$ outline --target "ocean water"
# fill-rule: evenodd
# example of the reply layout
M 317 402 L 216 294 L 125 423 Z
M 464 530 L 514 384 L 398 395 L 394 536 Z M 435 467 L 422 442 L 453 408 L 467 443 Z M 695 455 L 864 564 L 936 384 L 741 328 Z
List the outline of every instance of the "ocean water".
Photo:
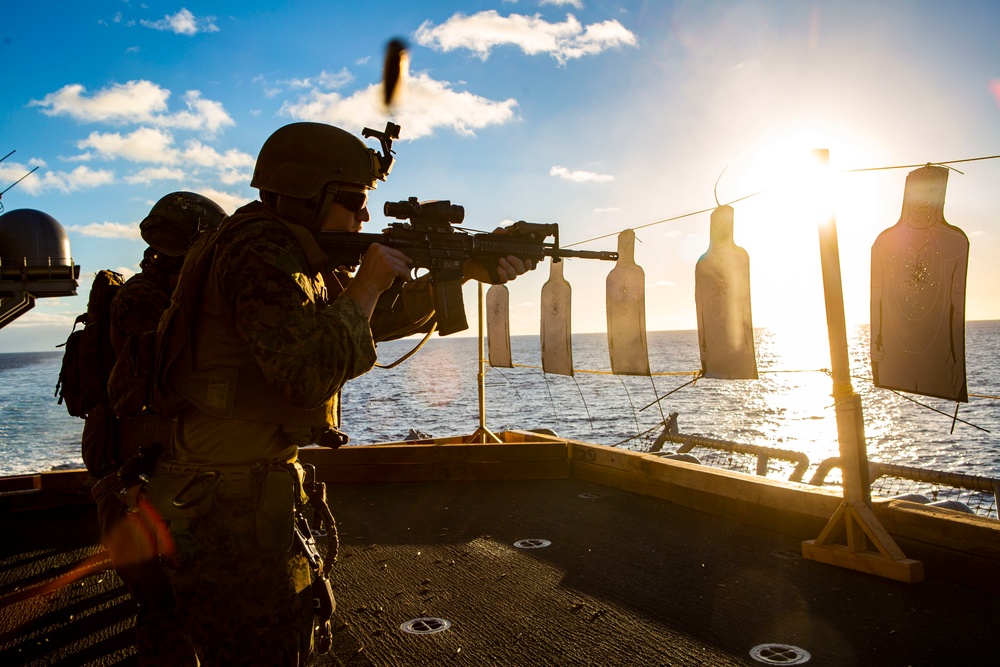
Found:
M 839 455 L 829 373 L 829 350 L 825 332 L 778 332 L 759 328 L 755 333 L 760 379 L 756 381 L 690 380 L 700 365 L 695 331 L 651 332 L 647 338 L 652 372 L 677 374 L 651 377 L 611 376 L 605 334 L 574 335 L 574 367 L 596 373 L 579 372 L 572 378 L 541 373 L 538 337 L 522 336 L 511 339 L 515 369 L 486 368 L 486 426 L 492 430 L 549 428 L 564 437 L 641 450 L 658 434 L 663 415 L 678 411 L 680 432 L 805 452 L 813 466 L 826 458 Z M 849 341 L 854 389 L 862 396 L 869 460 L 1000 478 L 1000 400 L 991 397 L 1000 396 L 1000 321 L 967 323 L 967 374 L 971 402 L 959 405 L 958 422 L 953 422 L 955 403 L 874 388 L 869 379 L 867 326 L 851 330 Z M 345 387 L 343 427 L 357 444 L 405 439 L 411 428 L 435 437 L 471 433 L 479 426 L 477 338 L 434 337 L 415 356 L 393 369 L 377 368 Z M 69 416 L 53 396 L 61 359 L 60 352 L 0 354 L 0 475 L 26 474 L 61 468 L 82 467 L 79 442 L 84 421 Z M 405 339 L 379 345 L 380 362 L 389 363 L 411 349 L 417 342 Z

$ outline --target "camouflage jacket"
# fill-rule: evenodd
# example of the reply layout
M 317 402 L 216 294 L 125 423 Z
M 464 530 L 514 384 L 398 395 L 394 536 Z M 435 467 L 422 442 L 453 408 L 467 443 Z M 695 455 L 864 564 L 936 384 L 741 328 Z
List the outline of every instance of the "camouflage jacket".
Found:
M 399 300 L 399 290 L 388 290 L 373 316 L 374 326 L 354 300 L 338 298 L 351 278 L 344 271 L 325 272 L 326 257 L 315 244 L 303 243 L 295 237 L 300 230 L 283 222 L 259 202 L 254 202 L 238 210 L 221 228 L 213 242 L 211 269 L 207 277 L 195 332 L 193 372 L 176 380 L 196 409 L 182 413 L 175 439 L 177 458 L 192 462 L 236 463 L 283 456 L 288 443 L 300 446 L 312 442 L 322 429 L 339 424 L 338 393 L 347 381 L 369 371 L 376 360 L 374 340 L 406 335 L 430 325 L 432 312 L 426 290 L 411 289 Z
M 258 201 L 238 210 L 217 240 L 213 278 L 220 289 L 223 303 L 243 343 L 247 345 L 271 388 L 297 406 L 306 409 L 318 406 L 332 398 L 347 381 L 371 369 L 376 357 L 368 318 L 352 300 L 337 299 L 343 288 L 311 264 L 290 230 Z
M 110 307 L 110 331 L 111 341 L 116 353 L 120 353 L 125 340 L 130 335 L 147 331 L 155 331 L 161 316 L 170 303 L 170 292 L 169 276 L 156 271 L 144 271 L 129 278 L 115 295 Z

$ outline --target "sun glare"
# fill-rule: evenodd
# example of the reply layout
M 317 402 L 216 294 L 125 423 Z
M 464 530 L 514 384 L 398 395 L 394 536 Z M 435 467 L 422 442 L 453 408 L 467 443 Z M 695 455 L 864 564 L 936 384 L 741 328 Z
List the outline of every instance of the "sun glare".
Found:
M 722 203 L 752 193 L 758 194 L 735 204 L 734 238 L 750 255 L 753 318 L 755 326 L 771 329 L 781 338 L 784 360 L 774 360 L 777 365 L 815 368 L 829 365 L 829 354 L 825 305 L 819 247 L 819 225 L 829 219 L 829 204 L 836 210 L 840 198 L 852 196 L 833 169 L 819 169 L 813 150 L 828 148 L 831 162 L 836 165 L 848 160 L 853 164 L 864 164 L 863 152 L 841 132 L 817 125 L 782 127 L 768 133 L 749 147 L 730 167 L 720 184 L 719 198 Z M 841 267 L 853 277 L 868 273 L 869 247 L 859 252 L 842 253 Z M 850 201 L 850 209 L 864 208 L 865 202 Z M 844 257 L 851 258 L 845 266 Z

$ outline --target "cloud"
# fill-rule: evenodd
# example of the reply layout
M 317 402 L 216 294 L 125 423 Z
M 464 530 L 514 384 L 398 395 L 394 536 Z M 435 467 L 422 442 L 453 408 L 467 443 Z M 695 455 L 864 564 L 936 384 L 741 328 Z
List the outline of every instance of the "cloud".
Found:
M 214 133 L 223 127 L 236 125 L 220 103 L 202 98 L 201 93 L 195 90 L 188 91 L 183 95 L 187 110 L 169 114 L 167 102 L 172 92 L 149 81 L 139 80 L 120 84 L 113 84 L 87 97 L 83 84 L 69 84 L 39 100 L 32 100 L 29 105 L 41 107 L 42 112 L 50 116 L 67 116 L 81 122 L 100 122 L 114 124 L 131 123 L 203 131 Z
M 193 36 L 201 32 L 213 33 L 220 31 L 215 22 L 215 16 L 196 18 L 187 8 L 183 8 L 174 15 L 167 15 L 162 19 L 155 21 L 142 20 L 140 25 L 160 31 L 167 31 L 186 36 Z
M 177 181 L 184 181 L 188 176 L 187 172 L 180 168 L 162 167 L 156 167 L 144 168 L 125 178 L 124 181 L 130 184 L 149 184 L 155 181 L 164 181 L 168 180 Z
M 539 5 L 543 6 L 548 5 L 555 5 L 560 6 L 565 5 L 569 5 L 579 10 L 583 8 L 582 0 L 540 0 Z
M 94 132 L 76 145 L 81 149 L 91 149 L 105 159 L 124 159 L 131 162 L 152 164 L 161 167 L 182 167 L 189 177 L 197 176 L 200 168 L 215 172 L 214 176 L 227 185 L 249 181 L 255 161 L 254 157 L 234 149 L 221 152 L 196 140 L 186 141 L 182 148 L 175 147 L 173 135 L 161 129 L 141 127 L 128 134 Z M 145 176 L 152 178 L 158 172 L 146 169 Z M 161 175 L 169 175 L 170 171 L 161 171 Z M 145 172 L 138 172 L 132 179 Z
M 66 231 L 76 233 L 83 236 L 106 239 L 121 239 L 136 240 L 140 238 L 140 231 L 137 223 L 101 222 L 103 223 L 93 223 L 85 225 L 70 225 L 66 226 Z
M 620 212 L 622 209 L 619 207 L 605 207 L 603 208 L 598 208 L 594 209 L 594 213 L 599 213 L 597 214 Z
M 215 101 L 203 99 L 199 91 L 192 90 L 185 93 L 184 98 L 188 111 L 179 112 L 172 115 L 153 120 L 160 126 L 194 130 L 204 130 L 211 133 L 215 132 L 225 126 L 231 126 L 236 124 L 226 112 L 221 103 Z
M 134 162 L 174 162 L 167 156 L 168 151 L 172 151 L 173 136 L 169 133 L 159 129 L 142 127 L 129 134 L 91 132 L 87 139 L 82 140 L 77 143 L 78 148 L 82 149 L 91 148 L 105 158 L 122 158 Z
M 53 312 L 48 308 L 64 305 L 68 302 L 61 298 L 46 298 L 45 309 L 38 307 L 24 313 L 14 320 L 8 323 L 12 331 L 19 329 L 34 328 L 43 329 L 46 333 L 55 329 L 71 330 L 77 313 L 69 314 Z M 11 349 L 38 349 L 30 346 L 37 344 L 38 340 L 32 340 L 26 348 L 24 344 L 18 345 L 11 340 Z M 85 280 L 87 274 L 81 274 L 78 284 L 83 286 L 91 283 Z
M 450 82 L 434 80 L 424 72 L 412 76 L 406 75 L 391 119 L 402 127 L 401 138 L 409 140 L 431 135 L 438 128 L 449 128 L 463 135 L 473 135 L 475 130 L 494 125 L 501 125 L 516 120 L 517 101 L 512 98 L 501 101 L 491 100 L 466 91 L 455 91 Z M 286 102 L 279 112 L 298 120 L 327 122 L 358 133 L 366 125 L 373 126 L 388 119 L 383 103 L 380 84 L 373 84 L 346 97 L 333 92 L 327 93 L 315 90 L 293 102 Z
M 315 78 L 293 79 L 276 82 L 276 84 L 282 84 L 292 88 L 311 88 L 316 87 L 328 90 L 338 89 L 353 81 L 354 77 L 346 67 L 335 73 L 329 73 L 324 70 Z
M 39 169 L 16 185 L 18 189 L 30 195 L 36 196 L 46 192 L 55 191 L 66 193 L 93 188 L 114 182 L 114 172 L 107 170 L 98 170 L 82 165 L 70 171 L 52 171 Z M 4 188 L 27 174 L 31 168 L 23 166 L 17 163 L 3 163 L 0 167 L 0 183 L 5 183 Z
M 92 160 L 94 156 L 89 153 L 82 153 L 77 155 L 71 155 L 59 156 L 59 159 L 66 162 L 88 162 Z
M 575 182 L 595 182 L 599 183 L 615 181 L 615 176 L 606 174 L 599 174 L 594 172 L 579 170 L 571 170 L 561 166 L 553 166 L 550 170 L 550 175 L 565 180 Z
M 288 90 L 299 91 L 307 89 L 330 91 L 339 89 L 354 81 L 354 75 L 345 67 L 338 72 L 330 73 L 324 70 L 314 77 L 295 78 L 282 80 L 269 81 L 262 75 L 253 76 L 252 82 L 260 86 L 264 96 L 271 99 Z
M 145 80 L 113 85 L 100 91 L 91 97 L 86 97 L 84 85 L 78 84 L 69 84 L 54 93 L 50 93 L 40 100 L 32 100 L 29 105 L 43 107 L 42 112 L 51 116 L 68 116 L 77 120 L 87 122 L 139 122 L 146 121 L 167 109 L 166 101 L 171 93 Z
M 209 179 L 225 185 L 249 182 L 255 161 L 253 156 L 234 150 L 221 151 L 199 140 L 190 139 L 181 144 L 173 134 L 180 131 L 200 131 L 204 138 L 212 138 L 218 130 L 235 123 L 219 102 L 207 99 L 197 90 L 189 90 L 182 96 L 186 109 L 172 112 L 168 105 L 171 92 L 149 81 L 140 80 L 113 84 L 90 94 L 81 84 L 71 84 L 30 103 L 48 116 L 66 116 L 81 122 L 104 123 L 115 125 L 133 124 L 137 127 L 127 132 L 93 132 L 76 143 L 80 155 L 61 157 L 63 161 L 93 164 L 99 161 L 122 160 L 141 166 L 121 179 L 126 184 L 149 184 L 162 181 L 182 182 Z M 81 166 L 70 172 L 40 172 L 41 178 L 28 187 L 32 194 L 48 190 L 68 192 L 115 182 L 114 171 Z M 317 80 L 321 84 L 337 77 L 323 72 Z
M 210 188 L 201 188 L 195 191 L 205 196 L 217 203 L 230 215 L 240 207 L 246 204 L 254 198 L 244 194 L 227 192 Z
M 438 27 L 426 20 L 414 34 L 414 40 L 422 46 L 447 52 L 462 48 L 470 50 L 485 61 L 495 46 L 514 45 L 530 56 L 542 53 L 550 54 L 560 64 L 585 55 L 593 55 L 610 48 L 637 45 L 637 37 L 617 21 L 611 20 L 584 26 L 572 15 L 568 14 L 564 23 L 549 23 L 538 15 L 530 16 L 514 14 L 504 18 L 495 10 L 488 10 L 469 16 L 458 12 Z

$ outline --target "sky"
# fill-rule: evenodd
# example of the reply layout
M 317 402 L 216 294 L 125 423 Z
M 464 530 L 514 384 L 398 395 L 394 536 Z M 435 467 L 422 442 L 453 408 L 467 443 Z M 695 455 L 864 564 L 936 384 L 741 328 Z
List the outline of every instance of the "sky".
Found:
M 735 242 L 749 252 L 754 325 L 790 329 L 825 322 L 815 207 L 802 180 L 811 148 L 829 148 L 847 321 L 868 322 L 871 245 L 878 234 L 898 221 L 906 175 L 916 165 L 1000 155 L 1000 10 L 994 1 L 848 0 L 519 0 L 402 2 L 118 0 L 13 2 L 0 23 L 0 157 L 0 191 L 37 166 L 37 170 L 1 196 L 4 209 L 34 208 L 55 217 L 68 232 L 74 261 L 82 267 L 79 296 L 39 299 L 33 309 L 0 331 L 0 352 L 52 350 L 68 336 L 97 269 L 135 273 L 144 248 L 137 224 L 162 195 L 183 189 L 210 196 L 229 212 L 257 197 L 249 182 L 261 143 L 278 127 L 300 120 L 327 122 L 356 133 L 393 121 L 402 127 L 392 174 L 372 194 L 367 232 L 381 232 L 385 201 L 447 199 L 466 208 L 466 228 L 486 231 L 516 220 L 559 223 L 562 245 L 613 251 L 619 231 L 636 229 L 635 260 L 645 273 L 646 324 L 649 331 L 695 329 L 694 266 L 708 246 L 710 209 L 735 202 Z M 952 164 L 944 216 L 970 238 L 966 319 L 1000 319 L 1000 159 Z M 564 272 L 573 289 L 573 332 L 606 331 L 605 282 L 613 263 L 569 259 Z M 549 275 L 548 262 L 510 285 L 511 334 L 538 334 L 540 289 Z M 385 109 L 380 85 L 385 45 L 395 37 L 408 44 L 409 68 L 396 103 Z M 475 334 L 477 292 L 468 283 L 465 302 Z

